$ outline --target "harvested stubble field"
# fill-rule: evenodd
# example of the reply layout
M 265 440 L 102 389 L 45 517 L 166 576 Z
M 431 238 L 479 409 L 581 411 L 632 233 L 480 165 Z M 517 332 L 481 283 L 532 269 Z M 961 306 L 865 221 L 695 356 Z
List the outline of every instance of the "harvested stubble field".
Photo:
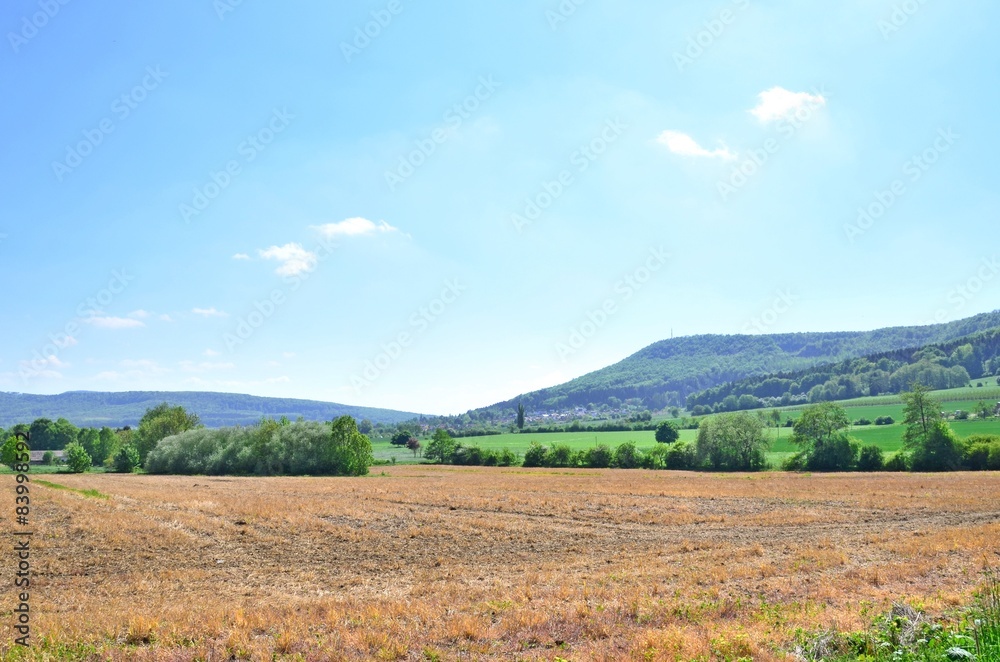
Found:
M 36 650 L 22 659 L 184 660 L 277 659 L 323 660 L 512 659 L 786 660 L 797 630 L 861 629 L 894 601 L 910 600 L 937 614 L 965 604 L 983 566 L 1000 562 L 1000 474 L 717 475 L 613 470 L 549 470 L 401 466 L 361 479 L 161 477 L 107 474 L 51 477 L 69 488 L 99 490 L 107 499 L 36 485 L 33 489 L 33 633 Z M 12 560 L 8 552 L 5 567 L 0 656 L 11 656 Z M 13 478 L 4 475 L 0 481 L 13 496 Z

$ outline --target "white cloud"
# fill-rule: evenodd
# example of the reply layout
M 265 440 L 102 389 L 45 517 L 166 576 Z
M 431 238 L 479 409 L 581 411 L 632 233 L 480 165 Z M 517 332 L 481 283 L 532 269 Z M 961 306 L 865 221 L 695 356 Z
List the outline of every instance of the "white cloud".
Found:
M 27 369 L 42 370 L 45 368 L 57 368 L 64 369 L 70 367 L 70 364 L 60 360 L 57 355 L 52 354 L 43 358 L 37 359 L 20 361 L 20 366 Z
M 113 317 L 91 316 L 84 319 L 83 321 L 98 328 L 115 330 L 132 328 L 145 327 L 144 323 L 136 319 Z
M 770 122 L 790 117 L 802 110 L 814 110 L 825 105 L 827 100 L 820 94 L 812 94 L 805 92 L 792 92 L 781 87 L 777 86 L 758 94 L 759 101 L 756 107 L 748 111 L 764 123 Z
M 156 374 L 158 374 L 169 371 L 161 367 L 155 360 L 143 359 L 136 360 L 127 359 L 120 361 L 119 365 L 134 372 Z
M 170 316 L 166 314 L 162 314 L 158 316 L 161 321 L 172 322 L 173 322 L 173 320 Z
M 275 271 L 278 275 L 287 276 L 294 276 L 314 269 L 318 261 L 317 255 L 305 249 L 299 243 L 290 243 L 283 246 L 273 246 L 265 250 L 258 250 L 260 258 L 278 260 L 282 263 Z
M 217 351 L 212 349 L 206 349 L 203 353 L 204 356 L 208 357 L 212 357 L 219 356 L 220 352 Z
M 192 313 L 205 317 L 228 317 L 228 313 L 223 312 L 218 310 L 214 307 L 210 308 L 196 308 L 198 307 L 192 309 Z
M 698 144 L 691 136 L 677 131 L 665 130 L 656 138 L 657 142 L 665 146 L 673 153 L 684 156 L 689 156 L 713 158 L 720 158 L 724 160 L 736 160 L 736 154 L 732 152 L 724 145 L 714 150 L 708 150 Z
M 249 260 L 251 259 L 249 255 L 245 253 L 237 253 L 232 256 L 232 259 L 237 260 Z
M 145 319 L 150 317 L 151 313 L 142 309 L 139 309 L 128 313 L 128 317 L 139 319 Z
M 295 357 L 297 353 L 293 352 L 283 352 L 282 354 L 283 358 L 290 359 Z
M 370 220 L 360 217 L 353 217 L 337 223 L 330 223 L 318 226 L 310 226 L 331 240 L 338 237 L 348 237 L 399 232 L 399 230 L 382 220 L 376 224 Z

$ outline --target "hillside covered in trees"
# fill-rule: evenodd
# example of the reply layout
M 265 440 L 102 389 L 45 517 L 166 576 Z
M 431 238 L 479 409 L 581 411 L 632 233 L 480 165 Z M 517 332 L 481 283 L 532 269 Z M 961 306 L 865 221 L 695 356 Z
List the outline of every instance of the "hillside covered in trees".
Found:
M 696 414 L 808 402 L 812 403 L 905 392 L 915 381 L 936 390 L 965 386 L 972 380 L 996 376 L 1000 371 L 1000 327 L 945 342 L 928 344 L 921 347 L 884 352 L 795 372 L 787 372 L 748 378 L 720 385 L 689 396 L 685 405 Z
M 683 337 L 657 342 L 617 363 L 560 385 L 526 394 L 482 410 L 511 411 L 521 401 L 530 411 L 544 411 L 603 404 L 636 399 L 645 407 L 657 409 L 672 405 L 684 405 L 690 395 L 718 386 L 756 376 L 803 371 L 814 367 L 882 353 L 919 348 L 929 344 L 945 343 L 1000 326 L 1000 310 L 961 320 L 937 325 L 886 328 L 861 332 L 827 332 L 762 335 L 702 335 Z
M 162 402 L 167 401 L 199 413 L 201 422 L 208 427 L 217 427 L 254 424 L 263 417 L 327 421 L 346 415 L 359 420 L 367 419 L 375 423 L 393 424 L 418 417 L 416 413 L 299 399 L 262 397 L 238 394 L 206 392 L 106 392 L 76 391 L 55 395 L 40 395 L 0 392 L 0 428 L 42 417 L 53 419 L 64 418 L 77 426 L 118 428 L 137 425 L 144 412 Z

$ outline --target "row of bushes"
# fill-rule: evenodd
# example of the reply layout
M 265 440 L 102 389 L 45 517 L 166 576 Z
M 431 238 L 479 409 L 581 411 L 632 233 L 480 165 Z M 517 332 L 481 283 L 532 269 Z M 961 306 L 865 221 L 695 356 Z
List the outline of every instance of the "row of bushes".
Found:
M 518 456 L 508 449 L 486 450 L 473 446 L 457 446 L 450 464 L 492 466 L 512 466 L 562 468 L 632 468 L 683 470 L 712 470 L 709 457 L 699 462 L 695 445 L 685 442 L 661 444 L 645 452 L 639 450 L 634 442 L 626 442 L 614 448 L 602 443 L 586 450 L 574 450 L 567 444 L 544 445 L 533 441 L 525 453 L 522 463 L 518 461 Z M 785 460 L 779 468 L 784 471 L 828 471 L 897 472 L 933 470 L 928 464 L 929 460 L 920 453 L 897 453 L 887 459 L 882 449 L 874 445 L 860 447 L 848 441 L 844 449 L 832 443 L 824 456 L 799 453 Z M 963 441 L 951 470 L 1000 470 L 1000 436 L 977 435 Z M 842 460 L 835 458 L 839 454 L 847 458 Z
M 900 452 L 887 459 L 881 449 L 874 445 L 860 447 L 847 437 L 827 444 L 821 453 L 799 453 L 785 460 L 780 467 L 785 471 L 858 471 L 867 472 L 890 471 L 1000 471 L 1000 435 L 974 435 L 962 441 L 948 435 L 938 435 L 931 438 L 931 443 L 918 448 L 910 453 Z
M 695 464 L 695 455 L 693 447 L 689 443 L 682 442 L 666 445 L 658 445 L 645 453 L 639 450 L 634 442 L 626 442 L 612 449 L 607 444 L 600 444 L 585 450 L 572 450 L 567 444 L 556 444 L 545 446 L 533 441 L 525 453 L 523 467 L 570 467 L 603 468 L 692 469 Z
M 519 456 L 507 447 L 501 450 L 489 449 L 483 449 L 477 446 L 468 446 L 457 444 L 451 454 L 451 464 L 470 466 L 517 466 L 520 462 Z
M 353 417 L 345 416 L 330 423 L 273 421 L 265 420 L 255 426 L 212 429 L 196 429 L 163 439 L 149 455 L 145 467 L 148 472 L 156 474 L 241 475 L 365 475 L 374 461 L 370 439 L 359 432 Z

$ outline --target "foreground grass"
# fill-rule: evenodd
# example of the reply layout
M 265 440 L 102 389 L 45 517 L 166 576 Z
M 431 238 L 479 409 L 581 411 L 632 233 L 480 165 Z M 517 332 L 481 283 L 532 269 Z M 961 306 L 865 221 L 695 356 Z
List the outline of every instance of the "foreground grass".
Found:
M 926 662 L 933 660 L 975 660 L 989 662 L 1000 660 L 1000 578 L 993 569 L 985 572 L 983 586 L 976 596 L 973 607 L 949 621 L 935 622 L 919 611 L 902 604 L 895 605 L 890 613 L 878 621 L 869 631 L 847 635 L 827 633 L 816 636 L 797 647 L 797 655 L 808 660 L 829 660 L 833 662 Z

